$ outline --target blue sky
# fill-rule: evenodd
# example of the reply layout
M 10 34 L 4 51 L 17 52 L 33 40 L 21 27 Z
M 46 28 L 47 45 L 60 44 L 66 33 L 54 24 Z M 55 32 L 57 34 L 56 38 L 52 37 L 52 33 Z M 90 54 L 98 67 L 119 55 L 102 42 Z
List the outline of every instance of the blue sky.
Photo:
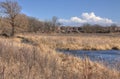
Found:
M 113 21 L 111 22 L 119 23 L 120 21 L 120 0 L 17 0 L 22 7 L 22 12 L 30 16 L 32 16 L 38 18 L 42 20 L 47 20 L 52 18 L 52 16 L 57 16 L 61 21 L 62 22 L 66 21 L 65 22 L 67 23 L 74 22 L 75 19 L 75 23 L 78 23 L 79 23 L 81 19 L 83 23 L 84 19 L 87 23 L 88 20 L 90 23 L 96 22 L 97 17 L 98 18 L 100 22 L 99 22 L 100 24 L 102 19 L 102 22 L 108 20 L 106 19 Z M 85 13 L 88 14 L 88 18 L 85 16 L 84 15 Z M 91 21 L 91 19 L 93 20 L 95 21 Z M 92 18 L 90 18 L 91 16 Z M 88 19 L 89 17 L 89 21 Z M 92 16 L 93 14 L 93 17 Z M 77 21 L 78 19 L 78 22 Z

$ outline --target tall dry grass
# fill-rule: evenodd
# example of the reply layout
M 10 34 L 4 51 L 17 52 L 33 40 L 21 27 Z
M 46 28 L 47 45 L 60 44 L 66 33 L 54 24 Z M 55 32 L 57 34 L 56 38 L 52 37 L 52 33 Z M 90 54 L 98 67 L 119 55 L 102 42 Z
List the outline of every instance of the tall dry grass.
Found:
M 42 35 L 43 36 L 39 35 L 31 35 L 33 36 L 29 35 L 24 35 L 23 37 L 27 38 L 29 42 L 29 43 L 36 44 L 36 45 L 43 44 L 49 46 L 49 47 L 55 49 L 53 48 L 57 49 L 55 48 L 62 49 L 68 49 L 68 48 L 72 50 L 72 49 L 75 50 L 77 49 L 78 50 L 82 49 L 87 50 L 107 50 L 116 49 L 120 50 L 120 37 L 118 36 L 115 37 L 111 36 L 94 35 L 84 36 L 85 35 L 79 36 L 61 36 L 57 35 L 53 36 L 49 36 L 45 35 L 46 36 Z
M 73 38 L 69 37 L 60 37 L 42 36 L 33 36 L 35 37 L 27 36 L 19 36 L 19 39 L 18 37 L 5 39 L 3 38 L 0 39 L 0 79 L 119 79 L 120 77 L 120 72 L 115 70 L 112 70 L 104 66 L 97 63 L 98 62 L 94 62 L 90 61 L 87 57 L 85 60 L 83 60 L 79 58 L 68 55 L 62 54 L 63 53 L 58 53 L 54 50 L 52 49 L 59 48 L 66 48 L 74 46 L 74 45 L 78 43 L 76 42 L 77 40 L 80 41 L 80 38 L 78 37 Z M 79 44 L 81 43 L 79 42 L 78 42 Z

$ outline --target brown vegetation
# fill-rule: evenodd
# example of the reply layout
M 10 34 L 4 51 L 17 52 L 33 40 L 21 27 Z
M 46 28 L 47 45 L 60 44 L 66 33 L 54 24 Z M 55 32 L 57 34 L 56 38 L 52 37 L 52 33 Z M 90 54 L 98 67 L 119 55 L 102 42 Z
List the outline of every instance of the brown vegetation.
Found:
M 120 77 L 120 72 L 114 69 L 110 69 L 101 64 L 97 62 L 92 62 L 89 58 L 83 59 L 85 60 L 72 56 L 63 54 L 56 51 L 56 49 L 71 49 L 69 50 L 75 49 L 96 50 L 97 50 L 120 49 L 120 37 L 102 36 L 91 36 L 93 35 L 87 36 L 62 36 L 56 35 L 52 36 L 42 35 L 37 35 L 37 33 L 55 33 L 53 34 L 60 33 L 64 33 L 62 34 L 69 33 L 81 33 L 79 32 L 86 33 L 101 33 L 120 32 L 120 31 L 119 27 L 113 26 L 107 27 L 103 27 L 98 25 L 94 25 L 92 26 L 88 24 L 83 26 L 84 27 L 64 27 L 66 26 L 61 27 L 59 22 L 57 21 L 57 17 L 53 17 L 51 21 L 38 21 L 40 20 L 33 17 L 30 17 L 23 14 L 19 14 L 21 8 L 18 4 L 17 2 L 8 1 L 6 0 L 6 2 L 1 2 L 0 7 L 1 5 L 1 10 L 6 15 L 2 17 L 0 17 L 0 34 L 4 37 L 0 37 L 0 79 L 119 79 Z M 15 37 L 9 38 L 5 38 L 5 37 L 14 36 L 14 32 L 17 33 L 21 33 L 25 32 L 30 33 L 36 33 L 36 34 L 28 34 L 22 35 L 24 34 L 18 35 L 16 33 Z
M 34 37 L 30 37 L 34 35 L 29 35 L 23 36 L 25 35 L 20 35 L 13 38 L 9 38 L 7 39 L 1 38 L 0 41 L 0 79 L 118 79 L 120 78 L 120 74 L 118 71 L 109 69 L 106 67 L 96 62 L 92 62 L 87 58 L 84 60 L 83 60 L 79 58 L 68 55 L 62 54 L 63 53 L 58 53 L 54 50 L 57 46 L 57 44 L 59 48 L 64 47 L 68 47 L 73 45 L 74 48 L 75 44 L 76 41 L 76 46 L 79 40 L 80 42 L 80 37 L 76 37 L 54 36 L 41 36 L 35 35 Z M 82 42 L 86 45 L 88 43 L 90 44 L 88 41 L 93 40 L 98 40 L 100 43 L 101 38 L 108 40 L 107 37 L 102 37 L 93 39 L 89 37 L 88 40 L 86 39 L 87 43 Z M 115 40 L 117 40 L 117 38 L 112 38 L 111 41 L 114 39 Z M 88 38 L 86 37 L 82 37 L 82 39 L 83 39 Z M 93 42 L 96 43 L 98 42 Z
M 0 9 L 1 13 L 3 13 L 2 17 L 6 17 L 9 22 L 10 26 L 11 24 L 12 29 L 11 32 L 12 30 L 11 35 L 12 36 L 14 36 L 15 24 L 15 20 L 16 16 L 20 13 L 21 9 L 21 8 L 18 4 L 18 3 L 14 1 L 9 1 L 7 0 L 3 2 L 0 2 Z
M 80 49 L 87 50 L 110 50 L 115 48 L 119 50 L 120 48 L 120 36 L 118 35 L 114 35 L 116 34 L 112 35 L 113 34 L 107 35 L 102 34 L 104 35 L 95 34 L 97 35 L 90 34 L 86 34 L 76 35 L 75 34 L 71 36 L 72 35 L 62 35 L 60 36 L 59 34 L 55 35 L 42 35 L 32 34 L 32 36 L 28 34 L 28 35 L 23 36 L 28 39 L 30 41 L 34 43 L 40 45 L 38 44 L 42 44 L 54 49 L 58 48 L 59 49 L 67 49 L 69 48 L 71 50 L 82 50 Z

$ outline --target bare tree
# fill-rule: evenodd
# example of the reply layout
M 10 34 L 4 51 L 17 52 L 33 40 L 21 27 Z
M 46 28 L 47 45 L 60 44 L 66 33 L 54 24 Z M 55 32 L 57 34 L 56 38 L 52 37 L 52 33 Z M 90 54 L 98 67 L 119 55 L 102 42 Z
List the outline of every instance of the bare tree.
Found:
M 44 24 L 43 22 L 38 19 L 34 17 L 28 17 L 28 31 L 31 32 L 38 32 L 38 31 L 42 32 Z
M 11 36 L 14 36 L 15 24 L 15 20 L 16 16 L 20 13 L 21 9 L 21 8 L 16 1 L 9 1 L 7 0 L 3 2 L 0 2 L 0 10 L 3 14 L 4 17 L 7 17 L 12 28 Z
M 59 26 L 62 24 L 58 22 L 58 18 L 55 16 L 52 17 L 52 23 L 51 21 L 52 24 L 53 32 L 55 32 L 58 25 Z
M 56 25 L 58 18 L 55 16 L 52 17 L 52 22 L 53 26 L 57 26 Z
M 20 14 L 16 16 L 18 17 L 15 18 L 15 26 L 18 26 L 15 28 L 15 32 L 19 33 L 20 32 L 26 32 L 28 30 L 28 26 L 29 22 L 28 21 L 28 17 L 24 14 Z

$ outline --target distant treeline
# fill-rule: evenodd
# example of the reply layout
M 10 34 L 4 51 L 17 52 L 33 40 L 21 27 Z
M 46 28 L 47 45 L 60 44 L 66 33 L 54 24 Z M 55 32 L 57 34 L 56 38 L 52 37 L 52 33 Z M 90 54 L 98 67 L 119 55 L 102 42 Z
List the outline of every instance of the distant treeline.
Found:
M 81 26 L 77 27 L 69 26 L 62 26 L 62 24 L 58 22 L 58 18 L 55 16 L 53 16 L 51 20 L 46 21 L 42 21 L 34 17 L 31 17 L 24 14 L 21 14 L 21 7 L 16 1 L 6 0 L 7 1 L 0 2 L 0 15 L 1 13 L 0 18 L 0 34 L 3 35 L 10 36 L 14 36 L 15 33 L 27 33 L 25 32 L 34 33 L 64 33 L 62 34 L 69 33 L 109 33 L 120 32 L 120 27 L 114 24 L 113 24 L 109 26 L 101 26 L 96 24 L 96 25 L 85 24 Z
M 120 32 L 120 27 L 114 24 L 113 24 L 109 26 L 105 26 L 97 25 L 97 24 L 95 25 L 85 24 L 81 26 L 78 27 L 74 26 L 62 26 L 61 23 L 60 23 L 57 21 L 57 17 L 54 16 L 51 20 L 47 21 L 40 21 L 39 19 L 32 17 L 27 16 L 24 14 L 20 14 L 16 17 L 15 22 L 15 32 L 18 33 L 28 32 L 35 33 L 111 33 Z M 1 33 L 10 33 L 10 29 L 11 29 L 10 25 L 7 21 L 7 18 L 2 18 L 1 16 L 0 21 L 0 27 Z
M 64 26 L 60 27 L 60 32 L 63 33 L 111 33 L 120 32 L 120 27 L 114 24 L 113 24 L 110 26 L 103 26 L 99 25 L 95 24 L 97 25 L 84 24 L 83 26 L 75 27 L 68 26 Z

